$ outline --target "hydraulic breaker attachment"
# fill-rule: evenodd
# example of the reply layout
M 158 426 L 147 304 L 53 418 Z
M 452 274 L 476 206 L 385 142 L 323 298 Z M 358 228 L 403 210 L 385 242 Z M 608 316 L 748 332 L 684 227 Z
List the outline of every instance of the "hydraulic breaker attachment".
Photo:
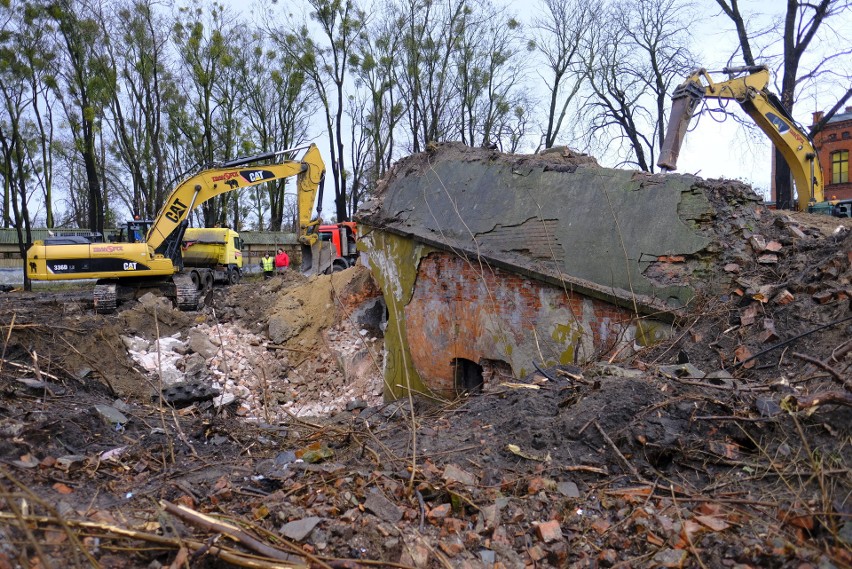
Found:
M 687 132 L 690 121 L 697 107 L 705 96 L 705 88 L 696 82 L 691 81 L 678 87 L 671 96 L 673 101 L 666 135 L 660 153 L 657 165 L 664 170 L 675 170 L 681 147 Z

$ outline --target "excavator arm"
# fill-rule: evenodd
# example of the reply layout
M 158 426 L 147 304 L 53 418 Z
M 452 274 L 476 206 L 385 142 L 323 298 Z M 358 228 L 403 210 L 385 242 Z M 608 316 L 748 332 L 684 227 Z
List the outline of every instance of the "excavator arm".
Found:
M 209 199 L 224 193 L 287 177 L 296 176 L 301 242 L 317 241 L 312 229 L 320 221 L 310 219 L 315 197 L 324 183 L 325 166 L 319 151 L 315 144 L 307 146 L 263 154 L 231 161 L 203 170 L 179 184 L 170 194 L 147 234 L 146 242 L 154 252 L 172 260 L 178 267 L 181 261 L 180 248 L 190 212 Z M 300 161 L 282 158 L 304 148 L 308 148 Z
M 727 81 L 714 82 L 708 71 L 701 69 L 694 71 L 674 92 L 669 124 L 657 165 L 665 170 L 675 170 L 682 143 L 695 110 L 704 98 L 715 98 L 719 100 L 735 100 L 781 152 L 792 172 L 798 192 L 799 208 L 806 211 L 812 203 L 824 201 L 822 172 L 819 166 L 817 153 L 809 136 L 788 113 L 775 95 L 768 91 L 769 71 L 765 65 L 723 69 L 729 77 Z

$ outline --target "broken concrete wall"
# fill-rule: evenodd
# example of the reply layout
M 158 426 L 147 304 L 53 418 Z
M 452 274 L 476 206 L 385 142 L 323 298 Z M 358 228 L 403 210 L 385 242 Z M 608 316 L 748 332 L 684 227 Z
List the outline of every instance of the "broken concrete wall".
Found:
M 477 365 L 486 383 L 492 373 L 520 376 L 533 370 L 533 363 L 573 363 L 629 348 L 635 340 L 652 340 L 667 329 L 657 319 L 670 320 L 700 289 L 712 292 L 725 277 L 712 269 L 719 249 L 709 222 L 717 212 L 701 179 L 689 176 L 660 176 L 598 167 L 593 160 L 568 153 L 552 153 L 546 156 L 512 156 L 450 143 L 399 162 L 381 184 L 376 198 L 358 212 L 366 260 L 383 289 L 388 309 L 386 380 L 389 397 L 401 395 L 408 388 L 444 395 L 455 394 L 467 379 L 457 370 Z M 746 201 L 758 198 L 740 191 Z

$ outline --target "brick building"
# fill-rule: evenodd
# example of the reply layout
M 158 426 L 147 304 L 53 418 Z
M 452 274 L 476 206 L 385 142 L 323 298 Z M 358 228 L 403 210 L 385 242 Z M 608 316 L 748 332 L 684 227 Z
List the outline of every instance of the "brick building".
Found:
M 825 184 L 824 192 L 826 199 L 852 200 L 852 186 L 849 175 L 849 159 L 852 152 L 852 106 L 847 106 L 844 112 L 837 114 L 829 120 L 824 129 L 813 138 L 817 150 Z M 813 112 L 813 125 L 823 118 L 824 112 Z

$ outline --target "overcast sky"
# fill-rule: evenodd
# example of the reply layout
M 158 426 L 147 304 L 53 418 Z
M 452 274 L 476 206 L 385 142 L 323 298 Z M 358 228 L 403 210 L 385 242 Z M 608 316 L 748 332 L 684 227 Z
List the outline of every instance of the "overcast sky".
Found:
M 766 136 L 754 128 L 748 129 L 732 118 L 719 122 L 720 114 L 704 114 L 692 122 L 678 161 L 678 172 L 696 174 L 706 178 L 723 178 L 740 179 L 750 184 L 768 199 L 771 174 L 770 145 Z M 713 0 L 695 0 L 696 13 L 703 15 L 695 28 L 693 51 L 696 55 L 696 64 L 711 70 L 723 69 L 737 41 L 730 22 Z M 812 112 L 831 108 L 847 86 L 838 85 L 832 86 L 824 82 L 819 87 L 800 92 L 793 116 L 805 127 L 810 125 Z M 763 13 L 772 14 L 777 18 L 783 14 L 785 3 L 778 0 L 740 0 L 741 11 L 747 14 Z M 534 0 L 507 1 L 509 8 L 526 25 L 531 21 L 535 4 Z M 248 0 L 220 0 L 245 17 L 250 19 L 253 11 L 262 14 L 262 10 L 251 10 Z M 334 212 L 333 191 L 326 191 L 323 213 L 327 216 Z M 847 14 L 842 22 L 834 21 L 836 29 L 852 30 L 852 15 Z M 750 125 L 750 120 L 734 102 L 727 109 Z M 616 157 L 596 156 L 603 166 L 615 166 Z M 323 137 L 316 140 L 329 164 L 327 140 Z M 834 49 L 838 46 L 814 46 L 809 50 L 813 55 L 825 48 Z M 287 11 L 285 0 L 272 9 Z M 717 106 L 716 102 L 707 100 L 708 105 Z M 319 120 L 315 128 L 320 129 L 322 124 Z M 807 68 L 808 63 L 804 62 L 801 68 Z M 741 65 L 741 58 L 733 63 Z M 719 74 L 718 79 L 723 80 L 724 76 Z M 771 83 L 770 89 L 777 92 Z

